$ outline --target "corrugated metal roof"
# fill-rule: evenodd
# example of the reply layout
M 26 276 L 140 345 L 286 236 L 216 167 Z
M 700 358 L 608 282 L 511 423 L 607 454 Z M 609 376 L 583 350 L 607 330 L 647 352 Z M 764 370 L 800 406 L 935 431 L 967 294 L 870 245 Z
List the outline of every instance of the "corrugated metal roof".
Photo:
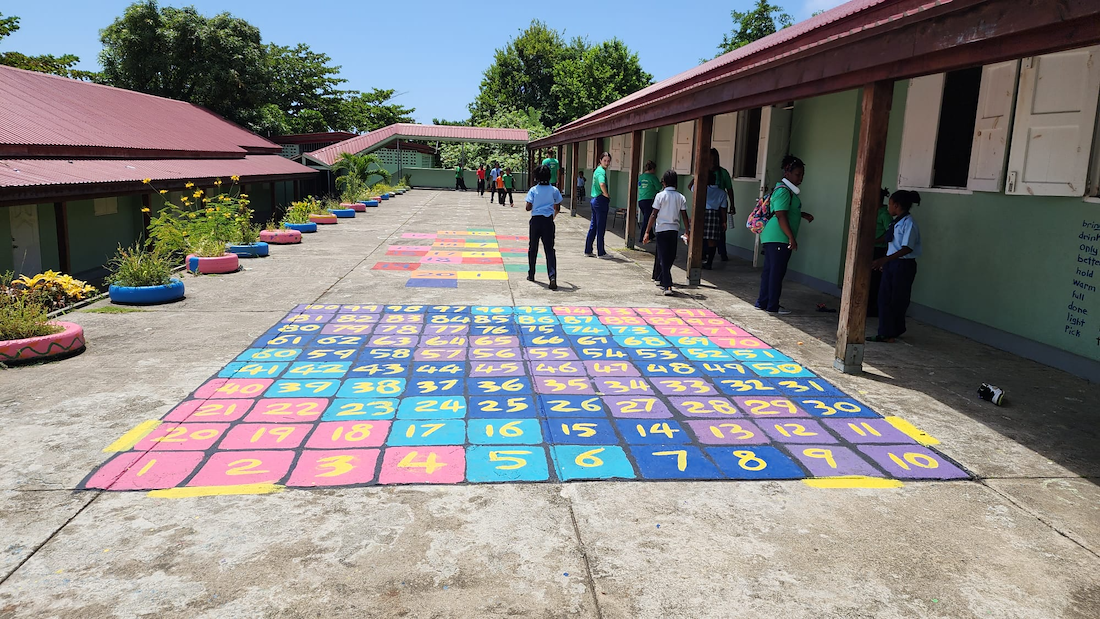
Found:
M 487 142 L 525 144 L 529 141 L 529 131 L 522 129 L 491 128 L 442 125 L 427 125 L 398 123 L 309 153 L 306 157 L 331 166 L 342 152 L 358 154 L 390 141 L 395 138 L 449 141 Z
M 141 157 L 141 151 L 167 151 L 186 152 L 189 157 L 242 155 L 246 152 L 280 152 L 279 146 L 224 119 L 203 108 L 189 103 L 61 77 L 0 66 L 0 155 L 18 156 L 33 146 L 66 147 L 87 147 L 133 150 L 132 156 Z
M 317 171 L 277 155 L 250 155 L 237 159 L 0 159 L 0 188 L 125 182 L 140 181 L 147 178 L 157 181 L 220 178 L 228 181 L 230 176 L 237 175 L 247 182 L 250 177 L 314 175 Z

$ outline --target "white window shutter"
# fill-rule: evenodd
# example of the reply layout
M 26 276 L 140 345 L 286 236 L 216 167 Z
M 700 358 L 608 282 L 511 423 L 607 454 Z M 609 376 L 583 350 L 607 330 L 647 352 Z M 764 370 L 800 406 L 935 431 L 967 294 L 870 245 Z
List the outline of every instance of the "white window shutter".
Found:
M 770 106 L 764 106 L 761 110 L 761 116 L 759 142 L 757 157 L 756 174 L 756 178 L 763 181 L 766 169 L 769 143 L 772 112 L 773 108 Z
M 623 150 L 623 135 L 618 135 L 610 138 L 610 143 L 609 152 L 611 153 L 612 159 L 610 169 L 613 170 L 620 171 L 624 169 Z
M 1005 161 L 1008 149 L 1009 130 L 1013 103 L 1016 97 L 1016 84 L 1019 60 L 983 66 L 967 186 L 972 191 L 1000 192 L 1003 186 Z
M 720 165 L 727 169 L 732 169 L 736 131 L 737 112 L 733 112 L 714 116 L 711 143 L 713 148 L 719 152 Z
M 586 152 L 586 168 L 593 171 L 596 166 L 595 140 L 590 140 L 585 142 Z
M 629 172 L 632 161 L 633 137 L 632 133 L 622 135 L 622 148 L 621 150 L 622 170 Z M 642 170 L 638 170 L 639 175 Z
M 673 157 L 673 169 L 680 174 L 688 174 L 692 173 L 692 154 L 694 138 L 694 121 L 686 121 L 675 126 Z
M 909 83 L 904 117 L 902 138 L 898 172 L 898 187 L 929 188 L 932 184 L 934 158 L 945 74 L 940 73 L 911 79 Z
M 1014 121 L 1006 193 L 1017 195 L 1084 196 L 1086 189 L 1086 181 L 1100 86 L 1100 45 L 1024 59 L 1020 74 L 1020 86 Z

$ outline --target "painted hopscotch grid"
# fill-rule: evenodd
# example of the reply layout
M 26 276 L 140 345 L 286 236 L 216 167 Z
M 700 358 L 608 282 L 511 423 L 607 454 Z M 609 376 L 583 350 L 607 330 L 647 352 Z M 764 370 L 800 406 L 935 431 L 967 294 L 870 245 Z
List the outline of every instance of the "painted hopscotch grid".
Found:
M 441 230 L 434 233 L 404 233 L 401 238 L 405 244 L 388 246 L 385 261 L 376 263 L 372 270 L 403 271 L 411 275 L 405 287 L 457 288 L 459 281 L 482 281 L 507 280 L 510 273 L 521 273 L 525 276 L 528 269 L 526 244 L 529 236 L 497 235 L 493 229 L 467 229 L 463 230 Z M 538 264 L 535 272 L 546 273 L 545 264 Z M 476 267 L 467 270 L 467 264 Z
M 159 421 L 145 421 L 105 450 L 117 453 L 84 480 L 82 488 L 118 490 L 225 490 L 262 485 L 300 487 L 566 481 L 594 479 L 681 480 L 803 479 L 807 481 L 865 480 L 867 486 L 898 485 L 896 480 L 965 479 L 968 473 L 930 446 L 936 441 L 899 418 L 885 418 L 741 328 L 708 310 L 659 308 L 360 305 L 300 305 Z

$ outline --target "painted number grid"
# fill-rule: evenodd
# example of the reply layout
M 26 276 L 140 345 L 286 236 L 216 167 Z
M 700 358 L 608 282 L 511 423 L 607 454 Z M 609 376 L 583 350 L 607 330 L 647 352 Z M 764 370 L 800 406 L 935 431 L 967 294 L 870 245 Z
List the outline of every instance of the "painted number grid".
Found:
M 669 480 L 859 478 L 908 480 L 968 478 L 967 473 L 932 447 L 915 428 L 897 418 L 885 418 L 746 331 L 708 310 L 663 308 L 358 305 L 300 305 L 162 419 L 140 425 L 107 449 L 117 453 L 83 481 L 83 487 L 130 490 L 275 484 L 293 487 L 565 481 L 595 479 Z
M 525 277 L 528 269 L 527 256 L 528 236 L 497 235 L 493 229 L 441 230 L 434 233 L 403 233 L 401 244 L 387 247 L 386 260 L 374 265 L 373 270 L 408 272 L 409 276 L 406 287 L 456 288 L 459 281 L 492 281 L 507 280 L 510 273 L 520 273 Z M 536 272 L 545 272 L 545 264 L 536 266 Z

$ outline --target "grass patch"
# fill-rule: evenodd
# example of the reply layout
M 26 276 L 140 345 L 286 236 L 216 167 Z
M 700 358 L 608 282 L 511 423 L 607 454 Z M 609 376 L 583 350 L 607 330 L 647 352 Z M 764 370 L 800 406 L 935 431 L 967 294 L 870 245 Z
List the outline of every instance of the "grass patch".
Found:
M 124 314 L 148 311 L 141 309 L 124 307 L 108 306 L 103 307 L 80 310 L 85 313 L 104 314 Z

